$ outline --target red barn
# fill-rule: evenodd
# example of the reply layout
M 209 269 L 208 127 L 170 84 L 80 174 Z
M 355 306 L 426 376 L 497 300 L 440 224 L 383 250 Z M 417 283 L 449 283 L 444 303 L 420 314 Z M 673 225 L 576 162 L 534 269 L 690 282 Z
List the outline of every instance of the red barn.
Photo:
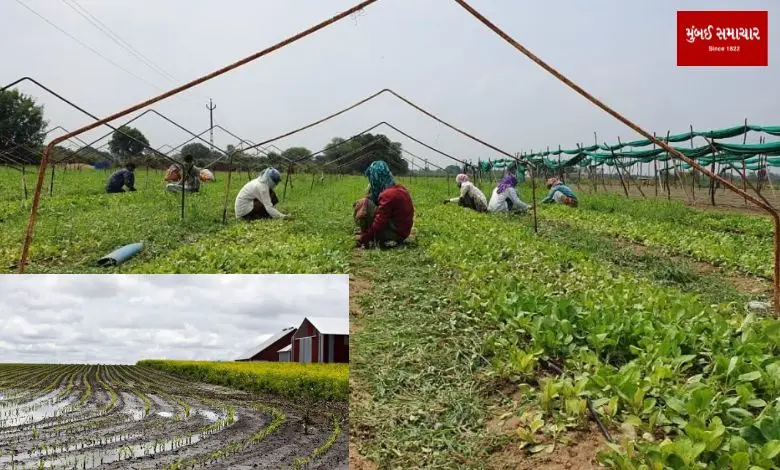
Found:
M 292 352 L 291 361 L 296 362 L 341 363 L 349 363 L 349 322 L 348 317 L 306 317 L 292 337 Z
M 243 354 L 237 361 L 280 361 L 279 351 L 291 345 L 292 338 L 296 331 L 294 327 L 286 328 L 272 336 L 259 345 Z

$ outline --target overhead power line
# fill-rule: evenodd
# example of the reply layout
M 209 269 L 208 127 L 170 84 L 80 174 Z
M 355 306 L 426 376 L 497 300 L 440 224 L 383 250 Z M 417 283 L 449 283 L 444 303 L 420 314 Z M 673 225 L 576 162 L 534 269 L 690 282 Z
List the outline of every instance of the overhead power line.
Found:
M 164 90 L 164 88 L 148 80 L 119 64 L 93 48 L 76 37 L 40 13 L 29 6 L 21 0 L 14 0 L 20 5 L 45 22 L 83 47 L 120 70 L 152 87 L 153 88 L 159 90 Z M 186 100 L 191 101 L 193 97 L 188 97 L 182 94 L 181 98 Z
M 84 7 L 79 4 L 76 0 L 60 0 L 65 4 L 107 36 L 115 43 L 130 53 L 140 61 L 157 73 L 167 79 L 172 81 L 176 81 L 175 77 L 157 65 L 128 43 L 106 25 L 93 15 Z
M 180 82 L 177 78 L 155 63 L 135 48 L 122 38 L 109 27 L 75 0 L 60 0 L 65 4 L 110 38 L 114 42 L 127 51 L 154 71 L 168 80 L 175 82 Z M 192 93 L 204 99 L 208 98 L 194 89 Z M 183 96 L 184 99 L 190 100 L 189 97 Z M 213 98 L 208 97 L 209 101 Z
M 155 88 L 160 89 L 160 87 L 118 64 L 90 46 L 80 40 L 35 10 L 30 7 L 21 0 L 14 0 L 26 9 L 74 41 L 119 69 Z

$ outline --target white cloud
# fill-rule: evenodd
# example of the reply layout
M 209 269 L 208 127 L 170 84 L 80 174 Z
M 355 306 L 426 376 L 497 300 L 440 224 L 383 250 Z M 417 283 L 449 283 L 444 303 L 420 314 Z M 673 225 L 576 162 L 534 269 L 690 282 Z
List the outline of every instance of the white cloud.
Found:
M 140 359 L 165 357 L 187 359 L 230 360 L 285 327 L 296 326 L 306 315 L 327 316 L 348 316 L 348 275 L 26 275 L 5 277 L 0 285 L 0 356 L 4 362 L 56 362 L 133 363 Z

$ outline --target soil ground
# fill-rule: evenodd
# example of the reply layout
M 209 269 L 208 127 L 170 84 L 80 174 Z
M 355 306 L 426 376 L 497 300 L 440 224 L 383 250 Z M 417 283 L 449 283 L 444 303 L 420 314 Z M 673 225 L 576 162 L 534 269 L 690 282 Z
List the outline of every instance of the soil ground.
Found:
M 654 186 L 651 181 L 651 185 L 646 183 L 641 186 L 645 196 L 640 192 L 635 183 L 630 185 L 628 193 L 630 198 L 650 198 L 669 199 L 683 202 L 692 207 L 703 210 L 722 212 L 741 213 L 756 215 L 768 216 L 766 212 L 741 196 L 727 189 L 721 188 L 716 191 L 714 207 L 711 203 L 708 187 L 701 187 L 691 191 L 690 183 L 684 188 L 678 183 L 672 184 L 669 193 L 659 186 L 657 197 Z M 761 193 L 766 199 L 776 207 L 780 207 L 780 188 L 774 189 L 765 186 Z M 594 193 L 594 187 L 591 181 L 583 179 L 580 183 L 572 182 L 571 185 L 575 191 L 585 194 Z M 605 185 L 608 193 L 625 194 L 623 187 L 619 182 L 609 182 Z M 599 181 L 595 190 L 595 194 L 604 193 L 605 186 Z M 748 187 L 747 192 L 754 195 L 756 194 Z M 735 184 L 741 188 L 740 184 L 736 179 Z
M 350 337 L 353 338 L 355 333 L 359 331 L 362 318 L 362 312 L 359 300 L 364 294 L 370 290 L 372 285 L 367 276 L 365 268 L 361 269 L 359 265 L 362 257 L 362 250 L 355 250 L 352 259 L 352 266 L 358 268 L 354 274 L 350 276 Z M 349 469 L 354 470 L 374 470 L 378 468 L 376 464 L 361 455 L 354 436 L 350 435 L 349 440 Z M 360 387 L 355 377 L 351 374 L 350 379 L 351 400 L 361 400 L 370 399 Z

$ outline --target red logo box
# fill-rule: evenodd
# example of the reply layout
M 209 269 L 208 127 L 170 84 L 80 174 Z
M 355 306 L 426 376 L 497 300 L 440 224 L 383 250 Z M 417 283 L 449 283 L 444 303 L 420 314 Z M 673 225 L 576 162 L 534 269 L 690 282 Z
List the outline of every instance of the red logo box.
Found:
M 677 66 L 768 66 L 768 11 L 677 11 Z

